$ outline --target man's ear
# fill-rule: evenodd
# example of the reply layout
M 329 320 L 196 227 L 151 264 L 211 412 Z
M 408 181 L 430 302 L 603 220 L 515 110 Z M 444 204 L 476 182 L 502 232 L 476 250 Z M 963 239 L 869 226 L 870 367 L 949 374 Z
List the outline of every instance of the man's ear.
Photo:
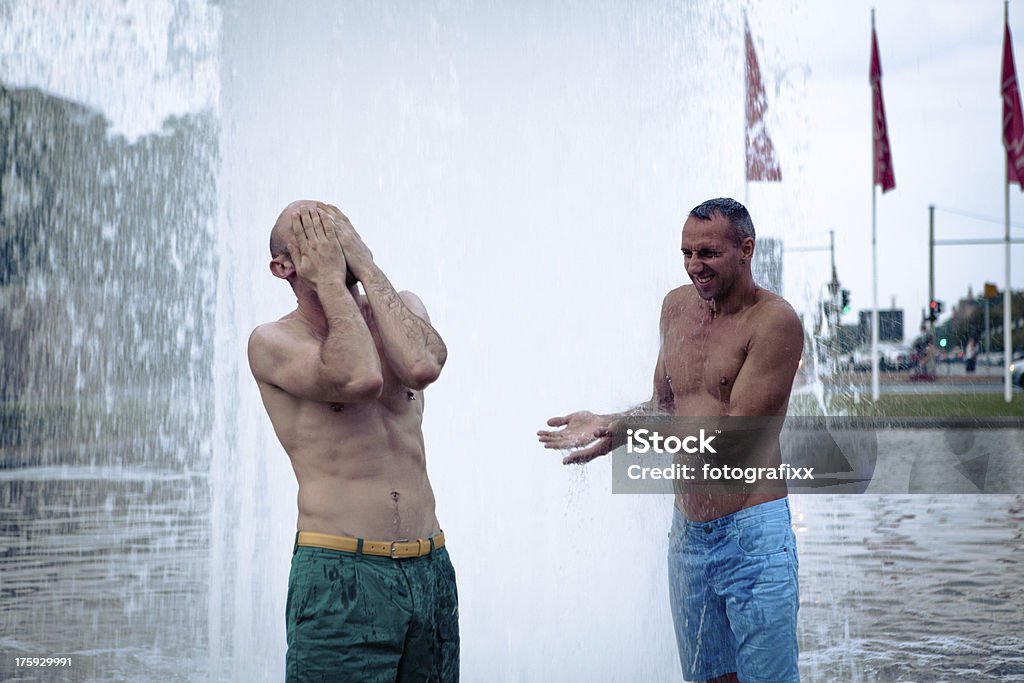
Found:
M 278 256 L 270 261 L 269 266 L 272 274 L 278 278 L 287 280 L 295 273 L 295 269 L 291 260 L 283 256 Z
M 754 251 L 755 243 L 753 238 L 745 237 L 741 244 L 741 252 L 745 259 L 751 262 Z

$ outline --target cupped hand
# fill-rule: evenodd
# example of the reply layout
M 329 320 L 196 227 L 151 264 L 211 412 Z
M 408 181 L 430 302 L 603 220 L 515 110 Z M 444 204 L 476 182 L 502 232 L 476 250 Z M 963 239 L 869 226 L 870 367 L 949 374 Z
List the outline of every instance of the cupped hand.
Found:
M 613 450 L 610 418 L 585 411 L 578 411 L 565 416 L 554 417 L 546 421 L 549 427 L 563 427 L 558 431 L 538 430 L 538 438 L 545 448 L 564 450 L 575 449 L 563 459 L 563 464 L 582 464 Z

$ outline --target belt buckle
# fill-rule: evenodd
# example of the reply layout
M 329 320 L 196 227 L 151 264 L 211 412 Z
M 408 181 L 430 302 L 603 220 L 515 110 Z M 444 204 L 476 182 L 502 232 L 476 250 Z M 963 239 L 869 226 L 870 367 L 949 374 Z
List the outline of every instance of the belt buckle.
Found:
M 396 544 L 402 544 L 409 543 L 410 539 L 398 539 L 391 541 L 390 550 L 390 559 L 402 559 L 409 556 L 408 555 L 396 556 Z

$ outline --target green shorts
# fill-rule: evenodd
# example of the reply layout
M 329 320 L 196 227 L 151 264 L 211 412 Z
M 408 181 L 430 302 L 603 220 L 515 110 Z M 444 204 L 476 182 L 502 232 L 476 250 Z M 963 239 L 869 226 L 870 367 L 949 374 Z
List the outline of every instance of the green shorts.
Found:
M 363 683 L 414 681 L 436 683 L 453 683 L 459 680 L 458 603 L 455 574 L 446 549 L 442 547 L 422 557 L 397 559 L 299 545 L 293 554 L 286 605 L 287 644 L 286 679 L 289 683 L 357 681 Z

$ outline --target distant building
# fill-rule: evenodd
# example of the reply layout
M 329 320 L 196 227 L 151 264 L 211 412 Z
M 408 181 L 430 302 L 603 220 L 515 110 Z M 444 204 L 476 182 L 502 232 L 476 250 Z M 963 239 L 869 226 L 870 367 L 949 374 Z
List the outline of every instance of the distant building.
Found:
M 879 310 L 879 341 L 902 343 L 904 336 L 904 311 L 900 309 L 891 309 L 889 310 Z M 859 311 L 859 338 L 862 344 L 871 341 L 871 311 Z
M 973 288 L 969 286 L 966 298 L 963 298 L 958 301 L 951 313 L 954 320 L 963 320 L 969 318 L 978 308 L 978 302 L 973 293 Z
M 860 325 L 850 324 L 840 324 L 837 330 L 838 348 L 839 353 L 845 354 L 851 352 L 863 342 L 861 335 L 861 329 Z

